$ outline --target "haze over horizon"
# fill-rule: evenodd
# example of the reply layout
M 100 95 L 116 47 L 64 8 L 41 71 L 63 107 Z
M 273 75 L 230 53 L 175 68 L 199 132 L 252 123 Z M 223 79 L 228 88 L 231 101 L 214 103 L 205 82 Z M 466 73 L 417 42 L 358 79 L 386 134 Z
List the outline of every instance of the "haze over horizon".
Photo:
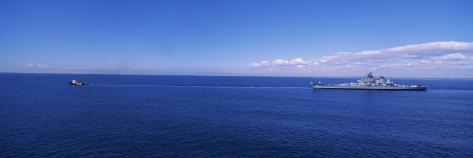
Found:
M 238 0 L 219 1 L 215 0 L 140 1 L 122 0 L 115 1 L 51 0 L 40 1 L 26 0 L 0 2 L 0 72 L 41 73 L 148 74 L 276 76 L 359 76 L 371 71 L 378 75 L 401 77 L 473 78 L 473 1 L 463 0 L 371 1 L 373 0 L 349 1 L 264 0 L 260 1 Z

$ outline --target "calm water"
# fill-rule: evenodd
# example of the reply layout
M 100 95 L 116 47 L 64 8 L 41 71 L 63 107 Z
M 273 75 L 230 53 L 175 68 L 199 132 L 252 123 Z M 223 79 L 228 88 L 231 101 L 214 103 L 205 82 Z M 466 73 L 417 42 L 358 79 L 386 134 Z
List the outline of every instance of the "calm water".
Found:
M 35 74 L 0 74 L 0 157 L 75 157 L 79 156 L 122 157 L 147 157 L 168 156 L 191 157 L 371 157 L 389 156 L 396 157 L 473 157 L 473 80 L 400 80 L 399 83 L 417 83 L 426 85 L 430 88 L 427 92 L 377 91 L 313 90 L 308 87 L 309 81 L 336 82 L 347 82 L 355 79 L 253 77 L 147 76 L 107 75 L 57 75 Z M 86 87 L 71 87 L 65 83 L 72 79 L 83 79 L 93 85 Z

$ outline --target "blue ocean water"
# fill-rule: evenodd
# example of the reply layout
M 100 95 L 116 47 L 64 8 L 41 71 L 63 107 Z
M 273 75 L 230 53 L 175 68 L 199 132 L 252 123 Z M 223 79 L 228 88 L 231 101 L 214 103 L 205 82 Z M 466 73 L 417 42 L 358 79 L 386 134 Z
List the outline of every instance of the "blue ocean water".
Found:
M 339 90 L 313 90 L 307 85 L 311 81 L 320 81 L 328 83 L 347 82 L 355 80 L 350 78 L 311 78 L 179 76 L 101 75 L 17 74 L 0 74 L 0 157 L 167 157 L 171 156 L 184 157 L 473 157 L 473 80 L 396 80 L 400 83 L 415 83 L 429 86 L 428 91 L 361 91 Z M 82 79 L 92 84 L 86 87 L 72 87 L 66 84 L 72 79 Z

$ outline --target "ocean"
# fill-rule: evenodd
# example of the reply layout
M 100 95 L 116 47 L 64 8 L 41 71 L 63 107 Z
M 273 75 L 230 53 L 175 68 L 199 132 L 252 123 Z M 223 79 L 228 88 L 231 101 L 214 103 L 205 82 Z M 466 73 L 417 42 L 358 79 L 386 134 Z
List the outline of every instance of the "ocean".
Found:
M 463 79 L 398 79 L 396 83 L 428 85 L 428 91 L 364 91 L 342 90 L 314 90 L 309 87 L 309 81 L 319 81 L 327 83 L 350 82 L 357 78 L 242 77 L 192 76 L 112 75 L 24 74 L 4 73 L 0 75 L 0 157 L 473 157 L 473 80 Z M 74 88 L 66 83 L 73 79 L 81 79 L 92 85 Z

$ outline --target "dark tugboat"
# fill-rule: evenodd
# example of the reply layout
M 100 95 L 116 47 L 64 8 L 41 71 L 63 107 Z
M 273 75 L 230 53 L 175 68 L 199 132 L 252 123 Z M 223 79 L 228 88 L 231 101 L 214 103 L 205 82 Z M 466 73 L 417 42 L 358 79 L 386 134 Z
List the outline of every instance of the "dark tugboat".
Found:
M 82 81 L 78 80 L 71 80 L 73 81 L 69 82 L 70 85 L 75 86 L 83 86 L 88 85 Z

